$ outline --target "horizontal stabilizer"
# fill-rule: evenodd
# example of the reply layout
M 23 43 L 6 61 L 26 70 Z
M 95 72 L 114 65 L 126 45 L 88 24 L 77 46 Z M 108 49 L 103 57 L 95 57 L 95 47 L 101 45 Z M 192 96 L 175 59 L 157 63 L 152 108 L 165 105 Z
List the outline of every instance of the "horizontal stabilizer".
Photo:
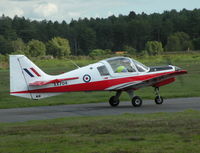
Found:
M 30 83 L 28 84 L 31 86 L 41 86 L 53 83 L 58 83 L 63 81 L 72 80 L 79 79 L 79 77 L 72 77 L 72 78 L 58 79 L 51 80 L 47 81 L 38 81 Z

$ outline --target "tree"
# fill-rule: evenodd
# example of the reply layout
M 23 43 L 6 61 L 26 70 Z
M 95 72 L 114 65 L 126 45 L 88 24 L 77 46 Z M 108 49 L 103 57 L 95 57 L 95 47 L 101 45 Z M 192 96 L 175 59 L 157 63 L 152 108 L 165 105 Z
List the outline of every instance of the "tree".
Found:
M 124 48 L 124 50 L 128 52 L 128 53 L 133 55 L 136 54 L 137 50 L 136 52 L 136 49 L 130 46 L 127 46 L 127 44 Z
M 200 37 L 198 38 L 197 38 L 193 40 L 194 48 L 196 50 L 200 50 Z
M 165 50 L 168 51 L 177 51 L 181 50 L 181 46 L 180 41 L 178 37 L 174 35 L 171 35 L 168 37 L 167 44 L 165 47 Z
M 26 44 L 25 44 L 21 38 L 18 38 L 18 39 L 11 42 L 12 48 L 12 49 L 15 53 L 19 53 L 26 54 L 28 53 L 28 48 Z
M 175 33 L 169 36 L 168 39 L 167 44 L 165 48 L 168 51 L 180 51 L 189 50 L 193 48 L 192 42 L 191 41 L 189 35 L 183 32 L 179 32 Z
M 4 36 L 0 35 L 0 54 L 4 54 L 2 55 L 8 54 L 12 52 L 12 49 L 11 42 L 3 37 Z
M 38 40 L 32 40 L 28 42 L 29 53 L 31 55 L 29 56 L 36 57 L 45 55 L 46 51 L 46 47 L 44 43 Z
M 82 55 L 80 54 L 88 55 L 90 51 L 97 48 L 115 50 L 123 50 L 125 46 L 130 46 L 141 52 L 145 47 L 146 42 L 151 40 L 162 42 L 163 46 L 165 46 L 166 50 L 185 50 L 192 49 L 192 44 L 190 40 L 193 40 L 193 44 L 195 49 L 199 48 L 197 39 L 200 37 L 200 9 L 188 10 L 184 9 L 180 11 L 173 10 L 160 13 L 144 14 L 146 13 L 137 14 L 133 11 L 128 14 L 130 15 L 119 15 L 118 17 L 113 15 L 107 18 L 88 18 L 73 20 L 68 24 L 63 21 L 62 23 L 49 21 L 36 21 L 16 16 L 12 19 L 3 15 L 0 18 L 0 33 L 4 38 L 5 40 L 12 41 L 21 38 L 26 43 L 33 39 L 47 42 L 55 37 L 59 37 L 68 39 L 73 53 L 75 55 Z M 178 33 L 180 34 L 173 35 L 173 34 Z M 181 34 L 182 32 L 187 35 Z
M 108 55 L 112 53 L 111 50 L 106 49 L 108 50 L 97 49 L 95 49 L 91 51 L 89 55 L 93 57 L 96 56 Z
M 94 49 L 96 44 L 96 34 L 94 30 L 93 29 L 86 26 L 83 26 L 80 24 L 77 29 L 78 34 L 77 41 L 79 49 L 86 55 L 88 55 L 90 50 Z
M 8 17 L 5 17 L 4 14 L 1 18 L 0 16 L 0 35 L 4 36 L 5 39 L 10 40 L 15 40 L 17 37 L 17 35 L 15 31 L 12 27 L 12 19 Z
M 128 16 L 129 18 L 134 19 L 136 17 L 136 13 L 133 11 L 131 11 Z
M 108 49 L 106 48 L 110 49 L 113 49 L 114 44 L 113 39 L 113 33 L 112 24 L 110 23 L 105 23 L 103 24 L 98 24 L 95 26 L 96 36 L 96 47 L 94 48 Z
M 71 52 L 69 42 L 68 40 L 60 37 L 54 37 L 54 38 L 50 40 L 47 44 L 47 54 L 53 55 L 54 57 L 58 57 L 60 58 L 66 56 L 68 56 Z
M 163 52 L 163 50 L 162 43 L 157 41 L 149 41 L 146 43 L 146 47 L 145 48 L 149 55 L 157 55 Z
M 36 29 L 35 25 L 36 21 L 32 22 L 28 19 L 25 19 L 23 16 L 22 18 L 15 16 L 12 23 L 13 29 L 15 29 L 17 33 L 18 38 L 22 38 L 23 41 L 27 43 L 28 42 L 32 40 L 33 39 L 40 40 L 39 35 L 40 37 L 41 33 L 37 33 L 36 30 Z
M 114 24 L 113 27 L 113 39 L 114 37 L 113 41 L 114 45 L 113 43 L 113 49 L 116 50 L 122 50 L 125 45 L 127 41 L 126 24 L 121 24 L 121 23 L 119 24 Z

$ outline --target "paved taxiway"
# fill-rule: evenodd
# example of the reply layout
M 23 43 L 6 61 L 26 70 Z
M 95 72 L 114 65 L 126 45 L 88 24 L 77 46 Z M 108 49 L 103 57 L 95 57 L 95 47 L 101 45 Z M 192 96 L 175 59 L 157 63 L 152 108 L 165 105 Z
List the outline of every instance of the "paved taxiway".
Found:
M 176 112 L 183 111 L 189 109 L 200 110 L 200 97 L 196 97 L 194 98 L 184 98 L 170 99 L 166 99 L 164 103 L 161 105 L 157 105 L 151 100 L 144 100 L 143 103 L 142 107 L 137 108 L 133 107 L 131 103 L 129 102 L 121 102 L 119 106 L 114 108 L 110 107 L 108 103 L 83 104 L 70 105 L 48 106 L 36 107 L 24 108 L 4 109 L 0 109 L 0 122 L 20 122 L 32 120 L 38 120 L 51 119 L 64 117 L 79 116 L 89 116 L 110 115 L 114 115 L 126 113 L 146 113 L 167 112 Z

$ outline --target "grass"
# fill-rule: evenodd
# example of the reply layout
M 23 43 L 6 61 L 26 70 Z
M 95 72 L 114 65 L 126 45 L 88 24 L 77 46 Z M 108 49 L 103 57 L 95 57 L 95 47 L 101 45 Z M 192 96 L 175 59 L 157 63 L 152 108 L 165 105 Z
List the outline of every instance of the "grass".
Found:
M 178 153 L 199 152 L 200 146 L 200 112 L 189 110 L 181 113 L 167 113 L 145 114 L 125 114 L 117 116 L 91 117 L 77 117 L 40 121 L 31 121 L 23 123 L 8 123 L 0 124 L 0 153 L 20 153 L 24 152 L 35 153 L 78 153 L 149 153 Z
M 145 64 L 149 66 L 156 65 L 166 65 L 166 62 L 172 62 L 173 64 L 188 70 L 188 74 L 181 77 L 178 77 L 176 82 L 172 84 L 162 87 L 160 91 L 162 96 L 165 98 L 182 97 L 195 97 L 200 96 L 200 76 L 199 78 L 200 71 L 199 66 L 200 68 L 200 54 L 195 53 L 197 54 L 169 55 L 159 56 L 142 58 L 138 58 L 138 60 Z M 35 106 L 53 105 L 70 104 L 87 103 L 104 102 L 108 101 L 109 97 L 116 93 L 113 92 L 89 92 L 67 93 L 62 95 L 41 100 L 37 101 L 15 97 L 9 95 L 9 73 L 8 69 L 2 69 L 0 72 L 0 108 L 28 107 Z M 75 68 L 75 67 L 70 61 L 53 59 L 54 60 L 39 60 L 33 59 L 34 62 L 46 72 L 52 74 L 57 74 L 68 71 Z M 135 93 L 145 99 L 154 99 L 154 93 L 153 88 L 149 87 L 148 88 L 144 88 L 137 91 Z M 96 62 L 101 59 L 89 59 L 85 57 L 81 59 L 73 59 L 77 64 L 81 66 Z M 122 100 L 129 100 L 128 94 L 123 93 L 121 99 Z
M 187 152 L 195 153 L 200 151 L 200 111 L 188 110 L 184 112 L 173 113 L 139 114 L 126 114 L 113 116 L 89 117 L 74 117 L 58 119 L 38 121 L 32 121 L 20 123 L 0 123 L 0 153 L 22 153 L 26 152 L 31 153 L 189 153 Z M 189 73 L 181 78 L 178 78 L 176 82 L 161 88 L 161 93 L 165 98 L 180 97 L 187 97 L 200 96 L 200 68 L 200 54 L 193 55 L 177 55 L 166 57 L 161 56 L 157 57 L 148 57 L 138 60 L 148 65 L 164 65 L 168 58 L 176 65 L 188 70 Z M 17 97 L 9 96 L 9 71 L 6 69 L 0 69 L 0 108 L 26 107 L 46 105 L 57 105 L 64 104 L 98 102 L 107 101 L 110 96 L 114 94 L 113 92 L 66 93 L 64 95 L 53 97 L 38 101 L 34 101 Z M 69 70 L 74 68 L 72 64 L 64 60 L 42 60 L 33 60 L 48 73 L 54 74 Z M 145 88 L 137 91 L 136 94 L 146 99 L 154 98 L 153 88 Z M 96 60 L 83 59 L 76 62 L 81 66 L 98 61 Z M 124 92 L 120 100 L 129 100 L 128 95 Z

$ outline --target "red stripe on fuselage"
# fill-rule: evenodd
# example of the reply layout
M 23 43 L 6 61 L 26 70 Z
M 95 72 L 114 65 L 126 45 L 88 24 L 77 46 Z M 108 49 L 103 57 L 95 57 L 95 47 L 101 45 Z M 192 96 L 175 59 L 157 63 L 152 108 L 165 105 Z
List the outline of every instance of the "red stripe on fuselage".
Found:
M 72 80 L 79 79 L 79 77 L 72 77 L 72 78 L 58 79 L 56 79 L 48 81 L 38 81 L 28 84 L 31 86 L 40 86 L 53 83 L 58 83 L 64 81 Z
M 42 76 L 33 68 L 30 68 L 38 77 Z
M 38 89 L 27 91 L 10 92 L 12 93 L 10 94 L 14 94 L 31 93 L 43 93 L 64 92 L 89 91 L 102 91 L 109 87 L 117 85 L 128 82 L 138 81 L 142 81 L 154 78 L 155 77 L 157 77 L 168 74 L 174 75 L 178 75 L 186 73 L 187 72 L 183 70 L 181 71 L 166 72 L 160 73 L 152 74 L 137 76 L 123 78 L 119 78 L 115 79 L 105 80 L 93 82 L 84 83 L 69 85 L 56 87 L 52 87 L 48 88 Z

